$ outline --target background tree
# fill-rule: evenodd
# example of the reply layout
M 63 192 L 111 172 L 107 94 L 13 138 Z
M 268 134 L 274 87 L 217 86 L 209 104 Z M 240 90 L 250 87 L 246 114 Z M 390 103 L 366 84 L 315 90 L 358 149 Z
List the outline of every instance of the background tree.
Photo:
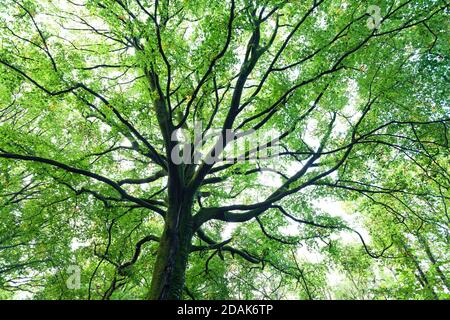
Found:
M 0 96 L 0 190 L 2 205 L 0 209 L 0 285 L 5 292 L 30 290 L 36 298 L 143 298 L 156 299 L 248 297 L 283 298 L 292 296 L 311 299 L 332 297 L 326 284 L 327 269 L 336 262 L 353 276 L 371 262 L 350 259 L 356 249 L 338 245 L 335 238 L 345 232 L 361 240 L 360 250 L 392 267 L 408 265 L 404 272 L 413 275 L 400 283 L 411 287 L 403 297 L 440 298 L 448 288 L 448 187 L 448 101 L 445 88 L 448 77 L 447 3 L 443 1 L 395 1 L 376 4 L 364 1 L 136 0 L 90 0 L 84 1 L 6 0 L 1 3 Z M 350 202 L 366 223 L 371 241 L 342 217 L 317 210 L 316 201 L 329 197 Z M 180 150 L 180 130 L 193 137 L 197 122 L 207 134 L 200 149 L 193 140 Z M 67 288 L 67 268 L 74 264 L 81 267 L 81 287 Z M 326 260 L 315 264 L 299 258 L 300 246 L 321 252 Z M 255 130 L 261 143 L 257 149 L 245 143 L 245 133 Z M 175 162 L 173 151 L 192 161 L 198 156 L 201 151 L 201 161 Z M 425 293 L 416 297 L 413 289 L 419 286 Z M 238 136 L 227 142 L 227 131 Z M 425 259 L 430 269 L 419 271 Z M 253 157 L 265 151 L 269 157 Z M 232 157 L 221 161 L 223 153 Z M 369 297 L 367 292 L 353 297 Z M 240 223 L 232 230 L 229 223 Z

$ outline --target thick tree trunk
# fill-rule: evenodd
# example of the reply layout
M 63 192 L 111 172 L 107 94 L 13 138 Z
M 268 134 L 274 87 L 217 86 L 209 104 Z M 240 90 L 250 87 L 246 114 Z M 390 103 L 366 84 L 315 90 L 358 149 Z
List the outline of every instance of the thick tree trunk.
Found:
M 151 288 L 147 299 L 156 300 L 176 300 L 181 299 L 185 281 L 185 273 L 193 234 L 192 229 L 192 201 L 182 199 L 177 201 L 172 201 L 169 205 L 166 218 L 164 231 L 161 237 L 156 261 L 154 267 L 152 278 Z

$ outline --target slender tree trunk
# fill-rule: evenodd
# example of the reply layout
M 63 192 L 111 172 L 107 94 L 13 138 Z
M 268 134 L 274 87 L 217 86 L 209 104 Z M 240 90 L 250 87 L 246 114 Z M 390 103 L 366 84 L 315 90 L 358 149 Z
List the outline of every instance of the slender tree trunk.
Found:
M 177 300 L 182 298 L 182 294 L 185 283 L 185 273 L 193 234 L 192 229 L 192 201 L 189 199 L 180 199 L 177 201 L 170 201 L 165 222 L 165 227 L 161 237 L 156 261 L 154 267 L 152 278 L 151 288 L 147 299 L 156 300 Z
M 428 243 L 425 238 L 420 235 L 418 235 L 419 242 L 421 243 L 426 253 L 428 258 L 432 264 L 441 280 L 446 288 L 450 291 L 450 284 L 447 278 L 439 266 L 434 256 Z
M 417 259 L 411 251 L 409 247 L 405 242 L 402 243 L 405 253 L 410 259 L 413 263 L 415 267 L 418 272 L 417 279 L 418 277 L 419 281 L 425 290 L 427 290 L 430 294 L 435 300 L 439 300 L 438 296 L 434 290 L 425 273 L 422 269 Z

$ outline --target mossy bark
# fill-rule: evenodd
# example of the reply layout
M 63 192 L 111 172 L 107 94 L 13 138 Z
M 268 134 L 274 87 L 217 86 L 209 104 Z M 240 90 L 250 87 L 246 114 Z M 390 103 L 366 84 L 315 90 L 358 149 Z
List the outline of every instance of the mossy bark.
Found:
M 147 299 L 154 300 L 177 300 L 182 298 L 182 294 L 185 283 L 185 275 L 191 244 L 193 234 L 192 227 L 192 202 L 188 199 L 181 199 L 171 203 L 168 209 L 163 233 L 161 237 L 156 261 L 154 267 L 150 292 Z

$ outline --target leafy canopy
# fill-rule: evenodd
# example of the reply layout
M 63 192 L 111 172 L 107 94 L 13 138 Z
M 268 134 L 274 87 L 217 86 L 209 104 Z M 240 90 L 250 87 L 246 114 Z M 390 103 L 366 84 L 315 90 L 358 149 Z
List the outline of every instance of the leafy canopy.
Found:
M 71 298 L 108 299 L 143 298 L 148 290 L 168 207 L 182 200 L 170 195 L 174 184 L 184 188 L 191 198 L 194 232 L 186 275 L 185 298 L 300 298 L 305 299 L 328 298 L 448 298 L 449 229 L 448 62 L 448 5 L 443 1 L 344 1 L 94 0 L 2 0 L 0 10 L 0 298 L 29 296 L 48 299 Z M 207 136 L 200 163 L 174 164 L 171 157 L 173 135 L 179 128 L 193 137 L 196 123 L 201 123 L 205 131 L 217 133 Z M 229 143 L 225 152 L 236 149 L 241 161 L 204 162 L 226 129 L 236 133 L 256 129 L 258 141 L 270 157 L 251 157 L 259 153 L 243 137 Z M 69 266 L 80 266 L 80 286 L 68 288 Z M 266 144 L 273 138 L 278 144 Z

